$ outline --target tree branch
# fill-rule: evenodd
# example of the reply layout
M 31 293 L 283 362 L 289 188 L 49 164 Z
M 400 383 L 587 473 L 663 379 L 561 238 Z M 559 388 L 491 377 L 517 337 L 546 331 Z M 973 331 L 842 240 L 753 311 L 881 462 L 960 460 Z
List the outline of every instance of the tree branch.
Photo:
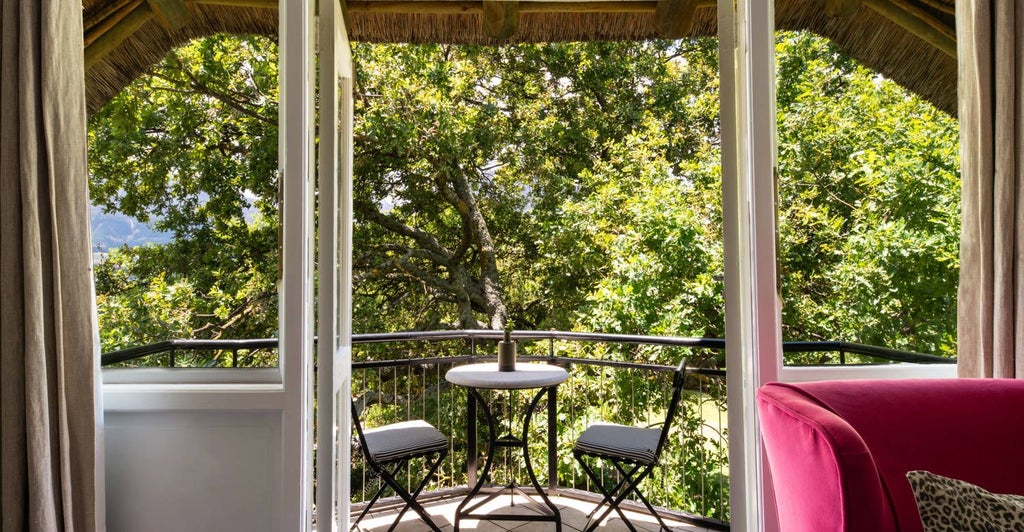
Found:
M 247 107 L 245 103 L 234 98 L 223 92 L 215 90 L 195 77 L 186 67 L 176 53 L 172 52 L 170 55 L 178 66 L 178 70 L 186 77 L 190 88 L 196 92 L 216 99 L 231 108 L 245 115 L 263 122 L 270 125 L 277 125 L 275 121 L 263 116 Z M 158 72 L 153 72 L 153 77 L 164 80 L 170 83 L 175 84 L 181 82 Z

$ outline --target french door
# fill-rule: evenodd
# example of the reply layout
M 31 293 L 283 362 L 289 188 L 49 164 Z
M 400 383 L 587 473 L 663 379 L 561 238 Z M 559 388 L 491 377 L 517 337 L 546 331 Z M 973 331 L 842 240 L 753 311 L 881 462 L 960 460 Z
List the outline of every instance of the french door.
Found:
M 352 203 L 353 127 L 353 64 L 340 0 L 319 0 L 319 151 L 318 198 L 319 202 L 318 279 L 317 419 L 316 502 L 317 530 L 322 531 L 348 531 L 350 479 L 349 478 L 351 421 L 349 403 L 351 390 L 352 240 L 353 224 Z

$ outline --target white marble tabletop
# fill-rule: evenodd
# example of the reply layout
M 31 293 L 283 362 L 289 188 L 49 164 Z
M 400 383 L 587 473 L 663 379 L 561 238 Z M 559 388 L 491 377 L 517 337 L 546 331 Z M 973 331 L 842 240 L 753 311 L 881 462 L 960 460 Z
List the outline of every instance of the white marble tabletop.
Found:
M 475 388 L 496 389 L 519 389 L 540 388 L 559 384 L 568 379 L 568 373 L 564 368 L 544 363 L 516 363 L 515 371 L 507 372 L 498 371 L 498 363 L 479 363 L 453 367 L 445 375 L 446 380 L 457 385 Z

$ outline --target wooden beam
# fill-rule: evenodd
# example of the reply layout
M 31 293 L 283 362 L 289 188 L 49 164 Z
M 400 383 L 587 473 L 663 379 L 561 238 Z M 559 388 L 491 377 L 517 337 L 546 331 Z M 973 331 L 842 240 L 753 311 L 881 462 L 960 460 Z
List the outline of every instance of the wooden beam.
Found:
M 154 13 L 157 20 L 166 28 L 171 31 L 179 29 L 186 24 L 192 15 L 184 0 L 147 0 Z
M 91 67 L 108 54 L 145 24 L 153 18 L 154 14 L 149 4 L 141 2 L 137 7 L 116 24 L 93 40 L 91 44 L 84 49 L 85 63 L 86 70 Z
M 833 17 L 843 17 L 843 18 L 851 16 L 861 7 L 861 0 L 825 0 L 825 10 L 827 14 Z
M 83 26 L 85 33 L 89 33 L 97 25 L 104 22 L 110 17 L 123 9 L 127 5 L 135 3 L 138 0 L 118 0 L 108 4 L 98 11 L 83 19 Z
M 670 39 L 679 39 L 685 37 L 690 33 L 698 6 L 698 0 L 659 0 L 655 10 L 655 23 L 661 36 Z
M 523 1 L 520 5 L 520 13 L 653 13 L 658 2 L 641 0 L 627 1 L 609 1 L 605 2 L 569 1 L 564 2 L 554 1 Z
M 888 0 L 894 5 L 905 11 L 911 16 L 918 18 L 930 27 L 941 33 L 944 36 L 954 41 L 957 39 L 955 25 L 951 27 L 914 3 L 907 0 Z
M 84 37 L 84 46 L 88 47 L 90 45 L 101 36 L 119 23 L 139 6 L 144 0 L 131 0 L 120 5 L 120 9 L 110 13 L 104 19 L 96 21 L 93 25 L 85 30 Z
M 437 0 L 352 0 L 348 2 L 349 10 L 354 13 L 391 13 L 414 14 L 467 14 L 480 13 L 482 8 L 481 1 L 465 0 L 447 1 Z M 520 0 L 519 5 L 519 14 L 548 13 L 654 13 L 658 4 L 658 0 L 622 0 L 594 1 Z M 716 0 L 696 0 L 698 8 L 711 8 L 717 6 Z M 213 3 L 223 0 L 203 0 Z
M 196 4 L 201 4 L 225 6 L 238 7 L 278 9 L 279 5 L 279 0 L 191 0 Z
M 951 15 L 955 15 L 955 5 L 949 5 L 948 3 L 938 0 L 922 0 L 923 3 L 934 9 L 943 13 Z
M 956 34 L 955 30 L 926 12 L 904 0 L 862 0 L 866 5 L 887 18 L 933 46 L 953 58 L 957 58 Z
M 518 0 L 482 0 L 482 15 L 481 19 L 483 34 L 496 39 L 506 39 L 515 34 L 519 23 Z
M 477 14 L 482 13 L 482 7 L 480 1 L 436 1 L 432 0 L 414 1 L 381 1 L 358 0 L 346 2 L 349 13 L 398 14 Z

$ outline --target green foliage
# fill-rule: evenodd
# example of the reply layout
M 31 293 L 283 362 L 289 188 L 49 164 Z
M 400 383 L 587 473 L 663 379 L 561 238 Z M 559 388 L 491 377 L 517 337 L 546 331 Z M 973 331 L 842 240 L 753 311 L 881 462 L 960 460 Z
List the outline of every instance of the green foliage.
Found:
M 495 48 L 435 46 L 357 46 L 357 148 L 356 329 L 368 331 L 488 326 L 514 319 L 521 327 L 723 337 L 721 222 L 715 41 L 693 40 L 676 42 L 568 44 Z M 808 34 L 779 35 L 780 257 L 787 339 L 838 339 L 952 355 L 959 211 L 955 121 L 842 56 L 832 45 Z M 178 295 L 184 309 L 204 307 L 203 299 L 223 299 L 204 316 L 229 315 L 274 289 L 276 258 L 276 72 L 274 44 L 259 38 L 215 36 L 174 51 L 151 75 L 140 79 L 91 120 L 93 195 L 98 204 L 150 221 L 179 237 L 161 256 L 168 286 L 190 286 Z M 142 252 L 121 251 L 109 266 L 132 272 L 134 289 L 101 292 L 127 308 L 139 299 L 137 283 L 153 278 L 154 267 L 128 261 Z M 166 322 L 166 332 L 212 331 L 209 337 L 224 337 L 224 327 L 193 316 L 184 322 Z M 126 329 L 161 329 L 159 314 L 142 307 L 124 315 Z M 264 305 L 251 331 L 274 331 L 273 308 Z M 117 331 L 121 346 L 153 337 Z
M 214 241 L 214 245 L 186 240 L 178 240 L 162 246 L 146 246 L 113 250 L 104 262 L 94 266 L 102 352 L 106 352 L 173 339 L 202 338 L 262 338 L 275 336 L 277 320 L 277 294 L 272 288 L 276 281 L 276 267 L 268 268 L 258 262 L 270 260 L 276 266 L 276 250 L 263 250 L 234 241 Z M 195 353 L 191 363 L 199 365 L 230 365 L 230 353 L 207 354 Z M 276 364 L 276 356 L 268 353 L 254 353 L 241 359 L 243 365 L 260 366 Z M 241 264 L 237 270 L 195 271 L 193 259 L 200 264 Z M 167 361 L 141 359 L 138 363 L 145 365 L 161 365 Z M 252 236 L 265 242 L 274 240 L 256 230 Z
M 574 315 L 605 276 L 617 267 L 613 250 L 578 235 L 616 206 L 610 203 L 657 180 L 666 193 L 681 192 L 686 185 L 667 182 L 694 179 L 688 157 L 707 148 L 715 134 L 715 69 L 713 40 L 674 42 L 554 44 L 491 48 L 436 46 L 357 46 L 356 158 L 357 256 L 357 330 L 493 325 L 498 315 L 513 317 L 520 328 L 572 327 Z M 628 151 L 641 146 L 650 153 L 644 164 L 628 162 Z M 636 220 L 648 227 L 619 227 L 635 233 L 678 216 L 667 212 L 664 220 Z M 484 291 L 490 282 L 500 294 L 502 305 L 490 305 Z M 494 243 L 496 271 L 486 270 L 487 240 Z M 621 183 L 622 195 L 599 197 L 601 190 Z M 472 196 L 448 200 L 461 186 L 472 190 Z M 608 324 L 607 330 L 636 328 L 630 323 Z M 701 175 L 700 188 L 705 192 L 711 180 Z M 485 220 L 486 240 L 479 225 L 469 220 Z M 605 201 L 603 210 L 591 212 L 591 205 Z M 619 171 L 632 172 L 627 183 Z
M 93 202 L 108 211 L 125 213 L 176 235 L 170 244 L 111 250 L 107 260 L 95 266 L 102 346 L 104 352 L 175 338 L 259 338 L 276 336 L 277 323 L 278 234 L 277 189 L 277 76 L 276 45 L 265 38 L 218 36 L 195 41 L 174 51 L 147 76 L 140 77 L 89 120 L 90 188 Z M 274 363 L 274 357 L 264 353 L 245 358 L 247 366 Z M 225 365 L 227 358 L 196 355 L 201 365 Z
M 779 36 L 777 48 L 779 67 L 779 184 L 780 260 L 784 305 L 783 314 L 784 337 L 788 340 L 842 340 L 954 356 L 960 201 L 957 121 L 895 85 L 844 57 L 833 44 L 809 35 L 784 33 Z
M 581 172 L 581 180 L 591 186 L 593 193 L 576 201 L 565 201 L 557 227 L 549 228 L 557 238 L 550 246 L 570 242 L 584 249 L 602 264 L 601 273 L 577 311 L 574 326 L 580 330 L 640 334 L 718 337 L 723 333 L 722 286 L 712 276 L 722 268 L 720 231 L 703 222 L 712 212 L 720 209 L 720 201 L 706 188 L 697 188 L 708 179 L 688 172 L 677 174 L 665 158 L 664 149 L 667 142 L 660 124 L 649 114 L 643 128 L 607 146 L 608 160 L 598 162 L 592 170 Z

